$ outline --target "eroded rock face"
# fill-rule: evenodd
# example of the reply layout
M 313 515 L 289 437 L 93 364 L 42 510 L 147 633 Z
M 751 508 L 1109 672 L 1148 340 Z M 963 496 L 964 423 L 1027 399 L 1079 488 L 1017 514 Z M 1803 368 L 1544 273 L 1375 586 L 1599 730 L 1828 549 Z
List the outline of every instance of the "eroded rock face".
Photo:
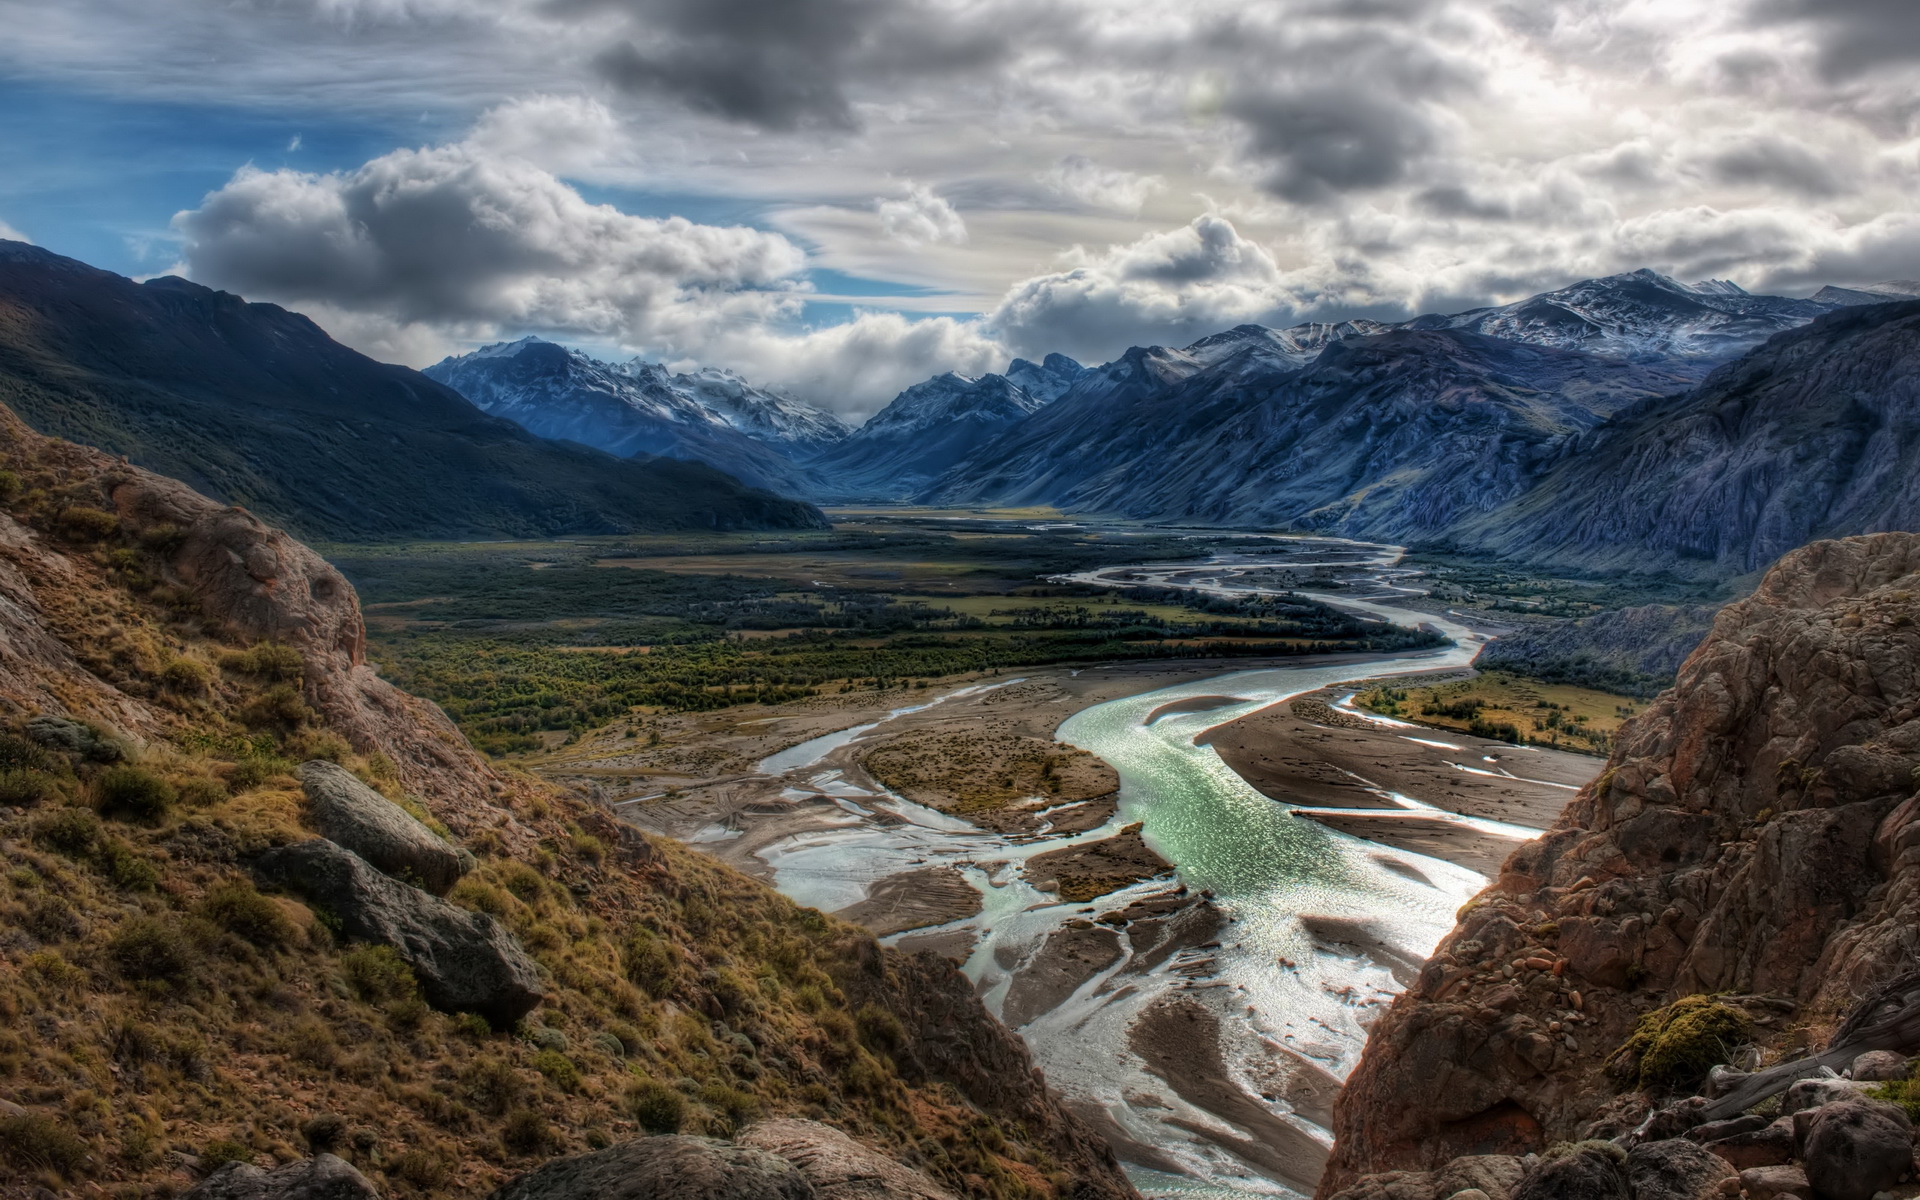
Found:
M 248 1163 L 227 1163 L 185 1194 L 184 1200 L 380 1200 L 379 1190 L 352 1165 L 331 1154 L 322 1154 L 268 1171 Z
M 1823 1039 L 1846 1010 L 1920 955 L 1920 571 L 1920 535 L 1888 533 L 1814 544 L 1783 557 L 1748 599 L 1726 606 L 1669 691 L 1623 729 L 1606 772 L 1576 795 L 1553 830 L 1518 850 L 1374 1031 L 1335 1113 L 1336 1150 L 1319 1194 L 1325 1198 L 1367 1172 L 1432 1169 L 1463 1153 L 1538 1151 L 1576 1136 L 1618 1091 L 1603 1064 L 1645 1011 L 1691 993 L 1779 994 L 1794 1006 L 1790 1017 Z
M 560 1158 L 517 1178 L 492 1193 L 491 1200 L 816 1200 L 819 1194 L 796 1165 L 766 1151 L 707 1138 L 667 1135 L 637 1139 L 597 1152 Z
M 338 765 L 327 761 L 310 761 L 298 769 L 314 826 L 329 840 L 349 850 L 388 875 L 414 883 L 435 895 L 444 895 L 467 869 L 467 860 L 413 816 Z
M 342 933 L 349 938 L 393 947 L 415 972 L 428 1001 L 441 1010 L 477 1012 L 498 1027 L 508 1027 L 537 1005 L 546 993 L 536 966 L 512 933 L 485 914 L 469 912 L 380 873 L 359 856 L 324 839 L 318 838 L 267 852 L 254 862 L 254 870 L 264 883 L 293 891 L 338 919 Z

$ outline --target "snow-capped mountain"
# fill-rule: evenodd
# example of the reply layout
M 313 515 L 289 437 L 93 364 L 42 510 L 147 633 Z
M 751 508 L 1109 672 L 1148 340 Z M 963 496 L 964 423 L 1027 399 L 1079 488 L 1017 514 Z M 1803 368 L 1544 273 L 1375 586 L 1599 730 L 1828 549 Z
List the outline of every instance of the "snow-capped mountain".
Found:
M 1040 364 L 1016 359 L 1006 375 L 991 374 L 975 379 L 949 372 L 908 388 L 858 430 L 807 465 L 827 482 L 827 494 L 889 499 L 904 498 L 927 485 L 978 446 L 1042 408 L 1087 374 L 1086 368 L 1064 355 L 1051 354 Z
M 792 495 L 811 491 L 811 480 L 792 458 L 845 438 L 847 428 L 834 417 L 791 399 L 755 387 L 727 372 L 670 373 L 661 365 L 639 359 L 611 365 L 564 346 L 531 337 L 443 360 L 423 373 L 455 390 L 486 412 L 510 419 L 539 436 L 574 441 L 623 456 L 646 454 L 706 462 L 749 483 Z
M 1920 298 L 1920 280 L 1893 280 L 1879 283 L 1849 287 L 1825 286 L 1811 297 L 1814 302 L 1838 306 L 1856 306 L 1889 303 Z
M 1459 314 L 1422 316 L 1402 326 L 1411 329 L 1459 329 L 1508 340 L 1638 360 L 1665 358 L 1723 361 L 1746 351 L 1774 334 L 1803 325 L 1832 307 L 1825 302 L 1750 294 L 1731 282 L 1714 280 L 1688 285 L 1644 268 L 1630 273 L 1589 280 L 1508 305 L 1471 310 Z

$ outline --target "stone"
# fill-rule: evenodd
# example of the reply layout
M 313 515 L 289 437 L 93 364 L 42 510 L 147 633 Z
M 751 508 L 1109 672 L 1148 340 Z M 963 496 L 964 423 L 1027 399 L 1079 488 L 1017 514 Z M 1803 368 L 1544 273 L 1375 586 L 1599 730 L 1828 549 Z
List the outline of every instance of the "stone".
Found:
M 1792 1117 L 1782 1117 L 1760 1128 L 1705 1142 L 1704 1148 L 1725 1160 L 1737 1170 L 1784 1164 L 1791 1160 L 1798 1145 Z
M 345 937 L 393 947 L 412 969 L 430 1003 L 444 1011 L 474 1011 L 503 1029 L 530 1012 L 546 994 L 537 967 L 513 934 L 485 914 L 470 912 L 380 873 L 359 856 L 327 840 L 318 838 L 263 853 L 254 863 L 254 871 L 264 884 L 293 891 L 336 918 Z
M 1327 1199 L 1329 1200 L 1437 1200 L 1432 1171 L 1395 1171 L 1368 1175 L 1357 1179 Z
M 409 882 L 436 895 L 444 895 L 468 869 L 470 862 L 412 815 L 335 763 L 315 759 L 297 768 L 314 825 L 323 837 L 351 851 L 389 876 Z
M 1720 1195 L 1722 1181 L 1737 1180 L 1737 1171 L 1723 1159 L 1694 1142 L 1682 1138 L 1640 1143 L 1629 1152 L 1626 1164 L 1626 1181 L 1634 1200 L 1713 1200 Z
M 1507 1200 L 1519 1186 L 1527 1172 L 1527 1163 L 1519 1157 L 1504 1155 L 1472 1155 L 1454 1159 L 1434 1172 L 1435 1196 L 1441 1200 L 1470 1192 L 1481 1192 L 1493 1200 Z
M 491 1194 L 490 1200 L 817 1200 L 819 1194 L 797 1166 L 766 1151 L 701 1137 L 665 1135 L 631 1140 L 598 1152 L 560 1158 L 515 1178 Z
M 815 1121 L 795 1119 L 778 1119 L 759 1122 L 746 1130 L 736 1139 L 739 1145 L 771 1153 L 795 1165 L 813 1187 L 820 1200 L 956 1200 L 953 1194 L 922 1174 L 865 1147 L 841 1131 Z
M 1739 1176 L 1741 1185 L 1749 1200 L 1812 1200 L 1812 1190 L 1805 1174 L 1799 1167 L 1788 1165 L 1773 1165 L 1743 1170 Z
M 116 762 L 127 756 L 124 745 L 85 723 L 51 715 L 41 715 L 28 720 L 24 730 L 29 738 L 43 745 L 81 755 L 92 762 Z
M 186 1193 L 182 1200 L 381 1200 L 378 1189 L 352 1165 L 334 1155 L 325 1153 L 269 1170 L 248 1163 L 232 1162 L 223 1165 Z
M 1638 1141 L 1659 1141 L 1682 1136 L 1703 1123 L 1703 1113 L 1709 1102 L 1705 1097 L 1692 1096 L 1653 1114 L 1636 1132 Z
M 1859 1097 L 1869 1084 L 1836 1078 L 1812 1078 L 1796 1081 L 1787 1088 L 1782 1100 L 1781 1113 L 1785 1115 L 1818 1108 L 1840 1100 Z
M 1842 1101 L 1818 1109 L 1802 1145 L 1803 1170 L 1811 1186 L 1825 1200 L 1871 1200 L 1877 1192 L 1890 1189 L 1914 1169 L 1910 1126 L 1904 1126 L 1884 1110 L 1894 1106 Z
M 1540 1160 L 1512 1195 L 1511 1200 L 1630 1200 L 1622 1167 L 1625 1153 L 1610 1143 L 1588 1142 L 1573 1144 L 1557 1155 Z
M 1906 1079 L 1910 1073 L 1911 1061 L 1905 1056 L 1892 1051 L 1881 1050 L 1863 1053 L 1854 1059 L 1849 1073 L 1853 1080 L 1863 1082 L 1882 1082 Z
M 1477 1188 L 1472 1188 L 1453 1193 L 1450 1197 L 1446 1197 L 1445 1200 L 1493 1200 L 1487 1193 Z

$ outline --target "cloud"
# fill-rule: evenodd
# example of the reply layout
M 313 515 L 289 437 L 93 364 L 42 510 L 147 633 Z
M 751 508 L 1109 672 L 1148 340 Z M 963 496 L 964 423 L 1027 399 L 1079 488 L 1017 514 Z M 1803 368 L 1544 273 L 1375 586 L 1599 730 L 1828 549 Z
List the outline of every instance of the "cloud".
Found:
M 1071 268 L 1027 279 L 1013 286 L 983 324 L 1019 352 L 1030 356 L 1056 350 L 1087 359 L 1101 360 L 1128 342 L 1185 341 L 1246 321 L 1284 321 L 1292 307 L 1283 276 L 1269 250 L 1246 238 L 1226 218 L 1206 214 L 1187 225 L 1094 253 L 1079 251 Z
M 952 205 L 924 185 L 909 182 L 906 186 L 906 197 L 897 199 L 883 198 L 874 201 L 884 231 L 888 237 L 910 245 L 933 243 L 965 244 L 968 237 L 966 225 Z
M 3 220 L 0 220 L 0 240 L 7 240 L 31 243 L 32 240 Z
M 494 107 L 483 114 L 464 142 L 476 152 L 497 157 L 520 158 L 555 174 L 570 175 L 592 170 L 621 155 L 627 146 L 617 116 L 602 102 L 586 97 L 542 94 L 520 98 Z
M 980 18 L 977 6 L 956 14 L 929 0 L 561 0 L 552 10 L 560 14 L 616 14 L 625 18 L 625 36 L 595 57 L 593 64 L 603 78 L 628 92 L 665 96 L 701 111 L 772 131 L 815 126 L 850 131 L 859 125 L 848 90 L 855 83 L 928 77 L 984 68 L 1007 56 L 1007 24 Z
M 1759 0 L 1751 5 L 1751 16 L 1759 25 L 1796 24 L 1812 32 L 1818 43 L 1821 67 L 1829 77 L 1844 78 L 1887 65 L 1920 59 L 1920 7 L 1907 0 Z
M 1835 196 L 1844 190 L 1841 174 L 1827 161 L 1802 143 L 1789 138 L 1763 135 L 1739 140 L 1710 154 L 1706 166 L 1714 178 L 1727 183 L 1769 186 L 1815 198 Z
M 722 319 L 766 316 L 791 302 L 791 279 L 806 263 L 803 252 L 782 236 L 745 227 L 701 225 L 681 218 L 640 218 L 586 200 L 555 176 L 524 159 L 494 156 L 472 142 L 385 154 L 353 170 L 327 174 L 244 168 L 196 207 L 173 218 L 186 267 L 196 280 L 252 296 L 296 303 L 319 302 L 350 312 L 384 315 L 397 323 L 480 323 L 669 341 L 694 326 Z
M 1099 165 L 1084 155 L 1070 155 L 1037 177 L 1042 184 L 1057 194 L 1090 206 L 1137 215 L 1151 196 L 1166 189 L 1166 181 L 1158 175 L 1148 175 Z

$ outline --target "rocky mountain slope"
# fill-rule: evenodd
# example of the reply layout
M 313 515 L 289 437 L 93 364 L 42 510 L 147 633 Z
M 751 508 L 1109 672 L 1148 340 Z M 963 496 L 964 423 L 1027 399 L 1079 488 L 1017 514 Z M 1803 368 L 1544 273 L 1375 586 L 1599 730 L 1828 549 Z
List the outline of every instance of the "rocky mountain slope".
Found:
M 1470 514 L 1518 497 L 1567 439 L 1635 401 L 1685 387 L 1685 377 L 1664 368 L 1450 330 L 1395 331 L 1327 339 L 1320 348 L 1293 345 L 1258 327 L 1246 327 L 1178 351 L 1137 349 L 1082 378 L 1060 399 L 982 446 L 927 494 L 947 503 L 1046 504 L 1146 518 L 1308 527 L 1378 538 L 1431 538 Z
M 268 1197 L 477 1197 L 510 1180 L 508 1196 L 568 1197 L 554 1181 L 617 1176 L 669 1194 L 700 1179 L 762 1181 L 767 1195 L 856 1200 L 876 1178 L 903 1197 L 1134 1197 L 1103 1143 L 1054 1101 L 1018 1040 L 991 1019 L 959 973 L 935 955 L 903 956 L 692 851 L 646 836 L 571 796 L 488 765 L 435 708 L 384 683 L 366 663 L 363 618 L 351 586 L 316 554 L 255 518 L 104 453 L 43 437 L 0 411 L 0 952 L 0 1193 Z
M 974 379 L 949 372 L 902 391 L 889 405 L 843 441 L 807 464 L 821 479 L 821 493 L 843 498 L 903 500 L 911 497 L 1001 431 L 1018 424 L 1068 390 L 1086 371 L 1071 359 L 1055 353 L 1040 364 L 1015 359 L 1006 375 L 990 374 Z
M 1534 487 L 1511 505 L 1462 523 L 1454 534 L 1462 543 L 1541 563 L 1642 570 L 1664 566 L 1700 574 L 1737 575 L 1759 570 L 1783 553 L 1816 538 L 1863 532 L 1920 529 L 1920 301 L 1842 309 L 1770 342 L 1717 371 L 1694 392 L 1640 406 L 1570 444 Z
M 303 316 L 168 277 L 141 284 L 22 243 L 0 241 L 0 399 L 38 430 L 102 447 L 233 503 L 242 503 L 307 535 L 344 540 L 605 533 L 644 529 L 806 527 L 822 522 L 811 507 L 754 490 L 705 466 L 661 460 L 626 462 L 582 447 L 541 440 L 507 421 L 482 414 L 454 392 L 408 369 L 375 362 L 338 344 Z
M 1857 1149 L 1876 1123 L 1892 1141 L 1894 1175 L 1860 1165 L 1851 1188 L 1825 1176 L 1824 1195 L 1864 1199 L 1914 1168 L 1900 1107 L 1831 1109 L 1849 1089 L 1813 1080 L 1763 1115 L 1707 1128 L 1704 1100 L 1684 1103 L 1642 1128 L 1650 1111 L 1711 1084 L 1707 1068 L 1745 1057 L 1746 1068 L 1843 1043 L 1881 1018 L 1884 1002 L 1910 996 L 1920 955 L 1913 936 L 1920 910 L 1920 646 L 1920 535 L 1887 533 L 1812 544 L 1782 558 L 1751 597 L 1725 607 L 1671 689 L 1622 729 L 1606 771 L 1576 795 L 1552 830 L 1517 850 L 1378 1025 L 1335 1111 L 1336 1148 L 1318 1195 L 1353 1200 L 1423 1200 L 1451 1195 L 1461 1171 L 1498 1168 L 1512 1177 L 1494 1192 L 1530 1200 L 1566 1195 L 1709 1195 L 1737 1167 L 1750 1196 L 1808 1183 L 1828 1162 L 1820 1128 Z M 1690 1139 L 1720 1161 L 1688 1191 L 1647 1191 L 1620 1179 L 1651 1146 Z M 1530 1162 L 1517 1157 L 1583 1138 L 1622 1138 L 1621 1146 L 1577 1145 Z M 1920 1039 L 1911 1031 L 1879 1048 L 1916 1052 Z M 1600 1181 L 1572 1191 L 1579 1173 Z
M 540 437 L 582 443 L 621 457 L 653 455 L 704 462 L 752 484 L 795 495 L 810 490 L 810 479 L 794 463 L 842 440 L 849 431 L 837 418 L 793 400 L 751 386 L 737 376 L 717 370 L 675 375 L 659 364 L 637 360 L 611 365 L 557 344 L 532 337 L 494 345 L 429 366 L 422 374 L 450 387 L 485 412 L 510 420 Z
M 1711 629 L 1717 605 L 1645 605 L 1606 612 L 1573 620 L 1528 626 L 1489 642 L 1474 663 L 1482 669 L 1507 669 L 1542 680 L 1649 698 L 1671 685 L 1681 665 Z

